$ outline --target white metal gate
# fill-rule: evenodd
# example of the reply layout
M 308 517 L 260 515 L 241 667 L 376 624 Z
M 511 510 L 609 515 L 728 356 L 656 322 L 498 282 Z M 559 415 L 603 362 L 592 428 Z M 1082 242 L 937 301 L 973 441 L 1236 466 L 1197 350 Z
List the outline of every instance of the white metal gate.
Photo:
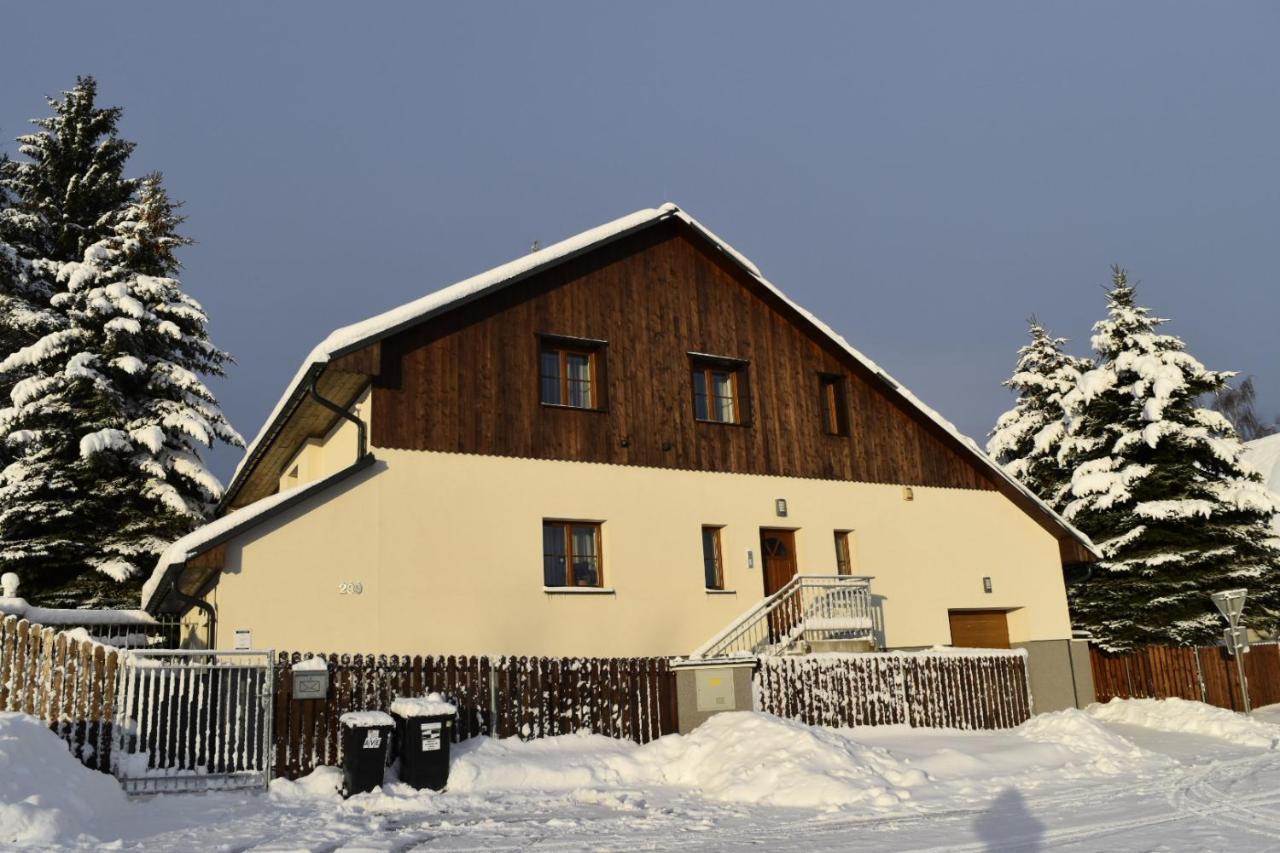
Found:
M 111 768 L 127 792 L 139 793 L 264 787 L 270 779 L 274 686 L 273 651 L 241 651 L 134 650 L 121 657 L 116 691 Z

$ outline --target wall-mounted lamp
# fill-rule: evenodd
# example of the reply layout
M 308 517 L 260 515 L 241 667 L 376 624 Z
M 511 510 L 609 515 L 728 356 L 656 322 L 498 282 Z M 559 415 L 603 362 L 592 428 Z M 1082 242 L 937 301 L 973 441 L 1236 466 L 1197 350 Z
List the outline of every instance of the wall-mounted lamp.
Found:
M 984 576 L 982 580 L 984 592 L 989 594 L 993 592 L 992 578 L 988 576 Z
M 904 501 L 914 501 L 914 495 L 913 488 L 909 486 L 904 486 L 902 492 L 902 496 Z
M 787 500 L 780 498 L 775 500 L 775 509 L 777 517 L 786 517 L 788 514 Z

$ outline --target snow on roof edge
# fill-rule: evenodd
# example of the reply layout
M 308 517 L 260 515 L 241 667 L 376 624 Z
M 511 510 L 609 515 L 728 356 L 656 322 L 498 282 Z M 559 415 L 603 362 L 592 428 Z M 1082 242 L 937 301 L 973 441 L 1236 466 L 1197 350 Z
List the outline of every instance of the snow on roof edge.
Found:
M 368 463 L 361 461 L 320 479 L 308 482 L 260 499 L 250 504 L 204 524 L 170 544 L 161 554 L 141 592 L 141 608 L 148 611 L 153 599 L 170 567 L 184 562 L 196 554 L 213 539 L 241 528 L 265 514 L 291 501 L 300 500 L 314 492 L 321 491 L 353 471 L 358 466 L 364 468 Z
M 402 305 L 356 323 L 336 329 L 311 351 L 254 438 L 248 445 L 226 491 L 228 498 L 239 489 L 241 475 L 246 473 L 260 446 L 314 367 L 327 363 L 336 353 L 409 322 L 422 319 L 434 312 L 475 296 L 602 241 L 679 211 L 675 204 L 667 203 L 658 208 L 641 210 L 572 236 L 547 247 L 434 291 Z M 741 258 L 753 271 L 755 266 Z
M 448 286 L 366 320 L 337 329 L 313 349 L 252 442 L 247 447 L 226 491 L 228 498 L 238 490 L 242 475 L 283 411 L 294 398 L 311 369 L 327 362 L 339 351 L 467 300 L 516 278 L 630 230 L 672 216 L 682 220 L 739 264 L 744 270 L 890 386 L 909 403 L 973 453 L 1000 478 L 1039 507 L 1097 557 L 1102 558 L 1094 542 L 990 458 L 975 441 L 917 397 L 869 357 L 863 354 L 823 321 L 799 305 L 766 278 L 754 263 L 677 205 L 668 201 L 659 207 L 640 210 L 575 235 L 544 248 Z

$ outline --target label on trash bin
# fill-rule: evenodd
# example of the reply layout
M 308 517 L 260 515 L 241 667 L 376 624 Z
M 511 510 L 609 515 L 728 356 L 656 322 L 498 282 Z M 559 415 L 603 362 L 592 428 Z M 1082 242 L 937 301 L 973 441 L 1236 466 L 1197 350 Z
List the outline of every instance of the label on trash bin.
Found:
M 363 749 L 377 749 L 381 747 L 381 735 L 378 729 L 367 729 Z
M 421 724 L 421 748 L 422 752 L 435 751 L 441 750 L 441 722 L 426 722 Z

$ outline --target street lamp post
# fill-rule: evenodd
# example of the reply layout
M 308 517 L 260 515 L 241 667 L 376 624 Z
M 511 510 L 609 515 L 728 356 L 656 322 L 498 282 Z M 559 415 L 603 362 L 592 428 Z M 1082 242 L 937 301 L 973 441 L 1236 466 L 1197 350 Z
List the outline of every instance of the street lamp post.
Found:
M 1251 714 L 1251 704 L 1242 656 L 1249 651 L 1247 630 L 1242 624 L 1242 615 L 1248 591 L 1244 589 L 1232 589 L 1211 594 L 1211 599 L 1229 625 L 1224 634 L 1225 644 L 1235 657 L 1245 713 Z

